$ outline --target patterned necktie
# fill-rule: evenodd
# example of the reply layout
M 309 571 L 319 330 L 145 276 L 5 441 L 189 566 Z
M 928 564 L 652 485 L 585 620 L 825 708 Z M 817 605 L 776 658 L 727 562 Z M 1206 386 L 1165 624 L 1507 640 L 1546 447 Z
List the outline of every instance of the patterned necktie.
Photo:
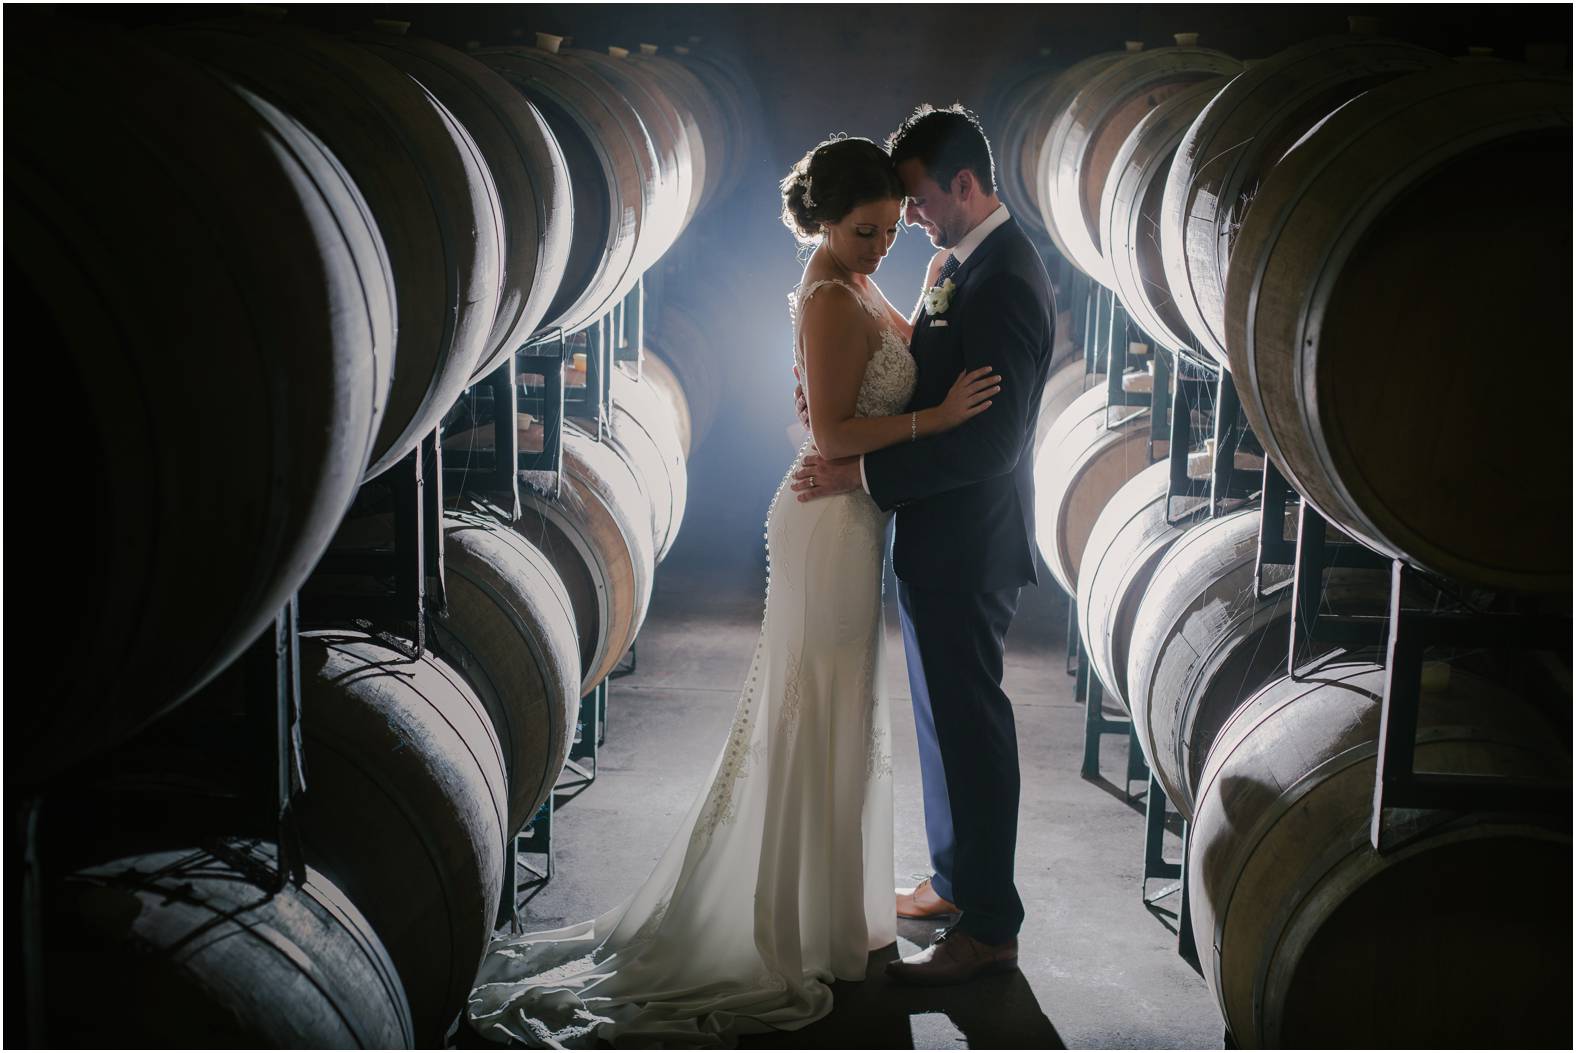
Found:
M 943 285 L 958 269 L 960 264 L 956 256 L 949 252 L 938 274 L 936 285 Z

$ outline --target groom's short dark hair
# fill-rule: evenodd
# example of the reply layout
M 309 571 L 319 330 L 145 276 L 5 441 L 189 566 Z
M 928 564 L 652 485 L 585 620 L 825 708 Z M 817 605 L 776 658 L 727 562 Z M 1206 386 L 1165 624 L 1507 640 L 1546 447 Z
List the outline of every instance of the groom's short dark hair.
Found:
M 887 147 L 894 165 L 913 158 L 921 161 L 927 174 L 941 187 L 948 190 L 959 172 L 967 168 L 988 193 L 996 193 L 994 165 L 989 143 L 975 114 L 959 104 L 943 109 L 937 109 L 928 104 L 921 104 L 888 139 Z

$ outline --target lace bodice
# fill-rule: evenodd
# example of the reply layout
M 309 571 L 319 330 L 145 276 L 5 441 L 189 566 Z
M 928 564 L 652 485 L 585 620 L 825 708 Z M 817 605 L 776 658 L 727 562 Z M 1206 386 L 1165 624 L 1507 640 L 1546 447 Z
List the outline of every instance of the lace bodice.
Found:
M 869 360 L 856 400 L 856 415 L 860 417 L 877 417 L 901 413 L 912 397 L 916 381 L 915 362 L 902 335 L 892 323 L 885 309 L 863 295 L 851 284 L 835 279 L 822 279 L 797 289 L 789 295 L 794 337 L 794 358 L 801 378 L 808 375 L 800 329 L 803 306 L 820 289 L 828 285 L 839 285 L 849 290 L 862 307 L 877 321 L 881 328 L 881 344 Z

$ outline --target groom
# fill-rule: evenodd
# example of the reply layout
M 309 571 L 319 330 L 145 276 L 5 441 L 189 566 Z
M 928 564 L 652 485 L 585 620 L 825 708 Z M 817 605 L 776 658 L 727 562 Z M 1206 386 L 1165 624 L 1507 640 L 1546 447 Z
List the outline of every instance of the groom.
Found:
M 1013 881 L 1019 790 L 1019 770 L 1013 713 L 1001 686 L 1005 639 L 1023 585 L 1036 582 L 1032 461 L 1039 401 L 1049 371 L 1056 313 L 1050 282 L 1035 249 L 997 198 L 990 147 L 974 115 L 960 106 L 941 110 L 919 107 L 887 141 L 908 198 L 904 217 L 949 253 L 915 314 L 911 350 L 918 368 L 912 408 L 938 405 L 960 372 L 987 365 L 1004 378 L 991 408 L 951 431 L 838 462 L 808 457 L 793 486 L 802 500 L 864 488 L 882 510 L 897 510 L 893 554 L 921 764 L 925 816 L 933 876 L 915 890 L 898 892 L 897 913 L 910 918 L 961 916 L 930 948 L 888 965 L 888 973 L 907 982 L 944 985 L 1015 967 L 1023 907 Z

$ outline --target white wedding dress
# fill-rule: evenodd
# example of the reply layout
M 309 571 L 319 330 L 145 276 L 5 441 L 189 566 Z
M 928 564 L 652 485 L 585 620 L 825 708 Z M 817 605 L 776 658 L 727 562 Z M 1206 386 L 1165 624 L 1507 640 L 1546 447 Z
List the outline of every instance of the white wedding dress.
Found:
M 593 921 L 550 931 L 494 938 L 470 999 L 469 1019 L 482 1035 L 540 1046 L 584 1045 L 596 1040 L 636 1045 L 711 1046 L 735 1044 L 737 1035 L 803 1027 L 831 1011 L 831 980 L 864 980 L 869 952 L 894 942 L 891 737 L 883 674 L 882 567 L 886 515 L 862 490 L 800 503 L 789 488 L 797 458 L 773 499 L 766 526 L 770 567 L 763 625 L 730 732 L 702 791 L 651 875 L 631 898 Z M 883 340 L 867 366 L 855 406 L 860 417 L 902 412 L 914 389 L 915 365 L 904 340 L 881 307 L 845 284 L 882 326 Z M 807 377 L 798 321 L 804 301 L 832 282 L 820 281 L 792 293 L 795 361 Z

